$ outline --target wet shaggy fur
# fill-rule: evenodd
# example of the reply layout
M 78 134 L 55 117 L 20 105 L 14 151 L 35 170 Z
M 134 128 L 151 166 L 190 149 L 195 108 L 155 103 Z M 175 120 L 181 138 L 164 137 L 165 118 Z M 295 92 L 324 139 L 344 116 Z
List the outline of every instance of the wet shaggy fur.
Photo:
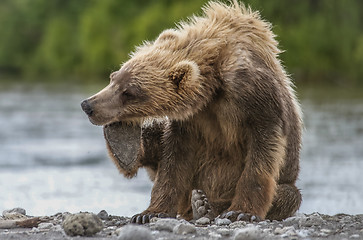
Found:
M 187 219 L 193 218 L 190 201 L 192 189 L 200 189 L 204 191 L 215 216 L 225 212 L 244 213 L 263 219 L 283 219 L 292 215 L 300 207 L 301 195 L 295 184 L 299 170 L 299 156 L 301 140 L 301 113 L 290 80 L 278 58 L 280 52 L 269 23 L 261 19 L 258 12 L 254 12 L 235 2 L 229 5 L 211 1 L 204 9 L 203 16 L 193 17 L 187 22 L 180 22 L 177 28 L 163 31 L 156 40 L 138 47 L 121 69 L 112 74 L 110 85 L 86 101 L 92 109 L 90 120 L 96 124 L 103 125 L 118 121 L 142 121 L 149 119 L 143 130 L 141 151 L 139 162 L 148 169 L 154 182 L 150 205 L 137 219 L 143 219 L 162 213 L 173 217 L 178 214 Z

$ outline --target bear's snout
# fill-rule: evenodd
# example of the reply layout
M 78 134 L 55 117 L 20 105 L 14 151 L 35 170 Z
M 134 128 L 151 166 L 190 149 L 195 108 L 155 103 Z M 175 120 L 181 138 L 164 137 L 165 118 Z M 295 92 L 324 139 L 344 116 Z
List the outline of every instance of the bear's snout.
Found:
M 93 112 L 93 108 L 92 107 L 88 101 L 89 100 L 85 100 L 81 103 L 81 107 L 82 109 L 89 117 L 92 116 Z

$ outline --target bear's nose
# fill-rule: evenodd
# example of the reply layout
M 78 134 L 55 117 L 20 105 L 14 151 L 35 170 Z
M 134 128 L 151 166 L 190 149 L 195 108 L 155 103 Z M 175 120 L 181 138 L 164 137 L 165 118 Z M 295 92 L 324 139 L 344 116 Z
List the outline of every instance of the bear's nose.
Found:
M 89 116 L 92 116 L 93 112 L 93 110 L 91 106 L 87 100 L 85 100 L 81 103 L 81 107 L 84 112 Z

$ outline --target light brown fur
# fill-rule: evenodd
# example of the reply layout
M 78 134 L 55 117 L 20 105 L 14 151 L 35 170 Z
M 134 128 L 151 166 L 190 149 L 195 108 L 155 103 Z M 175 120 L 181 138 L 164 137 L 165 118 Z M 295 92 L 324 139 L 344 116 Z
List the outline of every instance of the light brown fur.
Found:
M 192 189 L 201 189 L 206 193 L 216 216 L 225 211 L 251 214 L 261 218 L 282 219 L 292 215 L 299 207 L 302 198 L 295 184 L 299 170 L 299 156 L 301 137 L 301 112 L 293 91 L 291 82 L 278 58 L 279 50 L 270 24 L 260 19 L 259 12 L 254 12 L 235 2 L 232 6 L 211 1 L 204 9 L 204 15 L 179 24 L 178 28 L 166 30 L 153 42 L 148 42 L 136 49 L 129 61 L 123 64 L 120 70 L 112 74 L 110 85 L 83 104 L 91 109 L 90 119 L 94 124 L 103 125 L 118 121 L 134 121 L 141 122 L 146 118 L 164 118 L 163 127 L 156 130 L 158 147 L 151 143 L 142 145 L 146 149 L 150 146 L 155 154 L 141 156 L 140 161 L 152 162 L 152 168 L 147 166 L 153 175 L 154 183 L 149 208 L 138 218 L 166 212 L 170 217 L 180 213 L 187 219 L 191 219 L 190 198 Z M 148 128 L 153 129 L 152 123 Z

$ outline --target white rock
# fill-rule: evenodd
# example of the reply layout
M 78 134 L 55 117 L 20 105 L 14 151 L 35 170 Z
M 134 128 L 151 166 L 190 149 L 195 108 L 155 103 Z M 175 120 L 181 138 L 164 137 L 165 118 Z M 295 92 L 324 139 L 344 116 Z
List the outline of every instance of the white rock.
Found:
M 280 236 L 282 237 L 292 237 L 297 235 L 297 234 L 294 228 L 290 228 L 289 227 L 285 228 L 285 233 Z
M 18 213 L 22 215 L 26 215 L 26 210 L 22 208 L 18 208 L 20 207 L 11 209 L 7 210 L 4 210 L 2 213 L 4 217 L 6 215 L 4 214 L 13 213 Z
M 360 238 L 360 235 L 358 234 L 354 234 L 349 237 L 350 238 Z
M 228 236 L 232 233 L 231 232 L 229 229 L 225 228 L 219 228 L 221 229 L 217 229 L 217 233 L 218 233 L 223 236 Z
M 197 221 L 196 219 L 196 224 L 199 225 L 206 225 L 210 224 L 210 219 L 206 217 L 203 217 L 199 218 Z
M 324 238 L 328 236 L 328 234 L 326 233 L 319 233 L 318 236 L 320 237 L 324 237 Z
M 307 217 L 305 221 L 301 221 L 301 225 L 307 227 L 316 226 L 320 226 L 324 223 L 324 219 L 321 217 L 319 213 L 314 213 L 312 214 L 308 217 Z
M 293 216 L 288 218 L 287 218 L 284 220 L 283 221 L 285 224 L 292 225 L 297 223 L 298 225 L 300 218 L 296 217 L 297 216 Z
M 26 216 L 20 213 L 16 212 L 5 212 L 7 213 L 3 213 L 3 216 L 5 220 L 11 220 L 24 219 L 28 218 Z
M 232 229 L 237 228 L 243 228 L 248 224 L 244 221 L 236 221 L 232 223 L 228 226 Z
M 236 230 L 234 236 L 233 240 L 247 240 L 262 239 L 266 236 L 265 235 L 257 226 L 252 226 L 254 227 L 248 227 L 241 229 Z
M 39 233 L 40 231 L 40 229 L 35 227 L 34 227 L 29 231 L 32 233 Z
M 153 240 L 154 238 L 152 234 L 150 229 L 144 226 L 142 226 L 130 224 L 123 227 L 119 228 L 115 231 L 118 236 L 118 239 L 123 240 Z
M 39 223 L 38 228 L 40 230 L 48 230 L 52 228 L 53 228 L 54 225 L 51 223 Z
M 228 225 L 232 223 L 229 219 L 225 218 L 216 218 L 215 220 L 215 224 L 219 226 L 224 225 Z
M 173 231 L 175 234 L 184 235 L 192 233 L 195 233 L 196 231 L 196 227 L 193 225 L 189 223 L 183 223 L 176 225 L 173 229 Z
M 160 231 L 167 231 L 172 232 L 175 226 L 179 225 L 180 223 L 181 222 L 176 219 L 166 218 L 162 219 L 157 219 L 159 220 L 155 222 L 155 228 Z
M 218 233 L 215 232 L 211 232 L 208 234 L 209 236 L 208 240 L 209 239 L 218 239 L 222 238 L 222 235 Z
M 278 227 L 274 230 L 274 234 L 279 235 L 283 234 L 285 232 L 282 228 Z
M 298 237 L 303 238 L 307 238 L 310 234 L 312 231 L 312 230 L 303 229 L 301 230 L 297 230 L 296 232 Z
M 263 226 L 265 226 L 269 224 L 270 222 L 265 220 L 265 221 L 258 222 L 258 225 Z
M 64 232 L 65 235 L 65 233 L 61 225 L 56 225 L 52 227 L 51 230 L 53 231 L 60 232 Z

